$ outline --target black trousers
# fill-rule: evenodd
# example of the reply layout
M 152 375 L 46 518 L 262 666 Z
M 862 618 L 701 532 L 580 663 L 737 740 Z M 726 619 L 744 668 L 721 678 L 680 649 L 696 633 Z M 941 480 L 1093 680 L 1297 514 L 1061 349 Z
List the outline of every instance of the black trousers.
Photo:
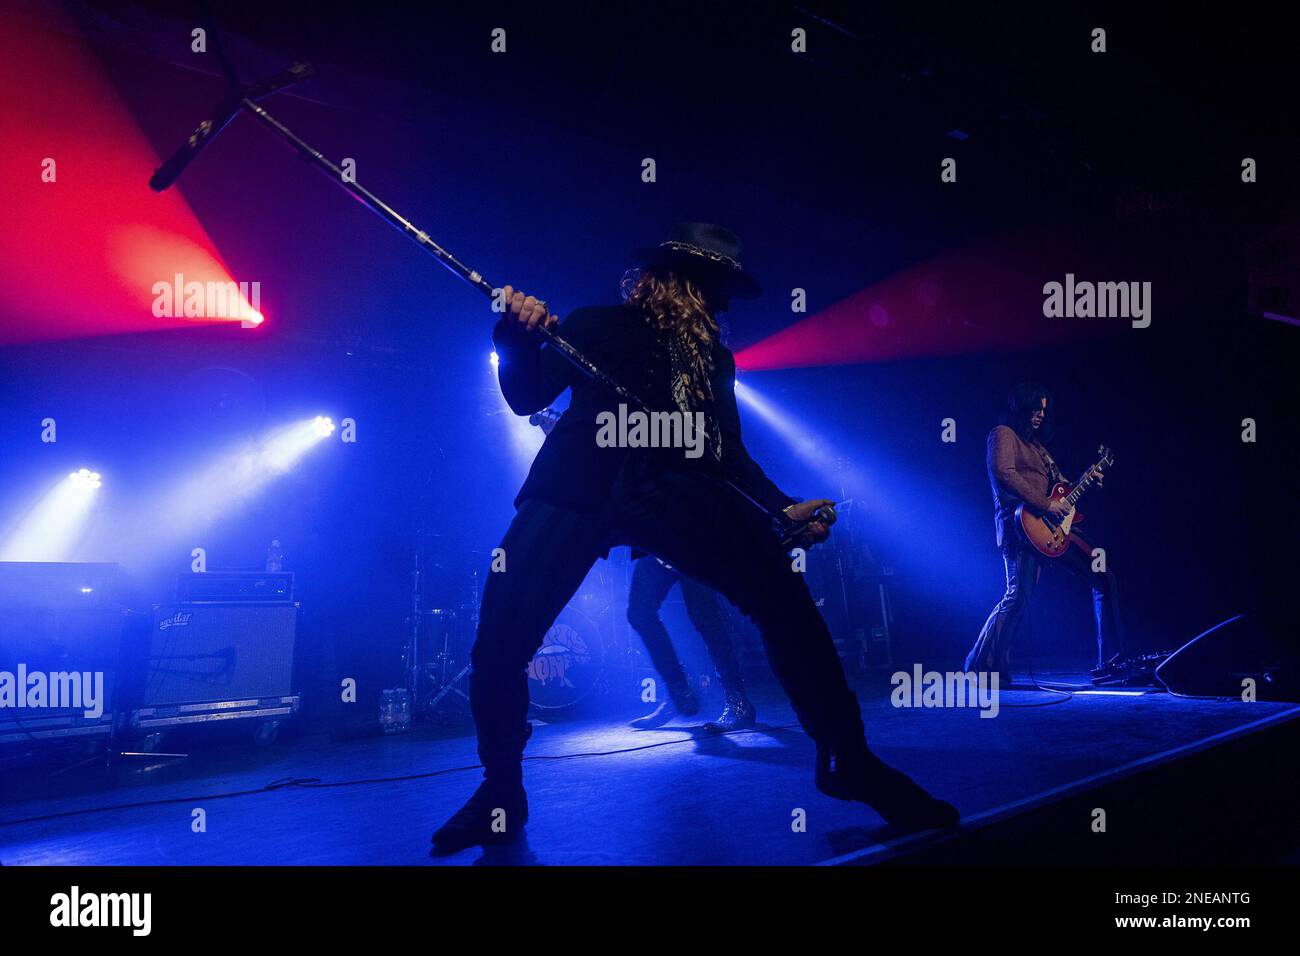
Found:
M 966 671 L 1009 671 L 1010 653 L 1018 637 L 1042 567 L 1047 564 L 1063 569 L 1086 583 L 1092 590 L 1097 631 L 1098 667 L 1120 652 L 1123 642 L 1115 575 L 1109 568 L 1104 572 L 1092 571 L 1092 547 L 1076 534 L 1071 536 L 1071 547 L 1057 559 L 1045 558 L 1009 526 L 1004 530 L 1002 551 L 1006 580 L 1006 592 L 991 612 L 965 662 Z
M 617 486 L 605 511 L 599 516 L 578 513 L 535 498 L 522 502 L 502 542 L 506 570 L 487 575 L 476 642 L 471 657 L 470 698 L 478 736 L 478 751 L 488 780 L 507 784 L 520 780 L 529 704 L 526 667 L 557 615 L 574 594 L 596 559 L 612 545 L 628 545 L 659 557 L 698 582 L 719 592 L 755 622 L 774 673 L 789 697 L 802 727 L 816 742 L 833 751 L 847 753 L 864 746 L 865 735 L 857 699 L 849 687 L 830 635 L 801 574 L 795 571 L 763 516 L 706 473 L 669 472 L 634 487 Z
M 651 557 L 644 557 L 635 562 L 630 588 L 627 620 L 641 638 L 656 670 L 665 682 L 671 684 L 685 681 L 685 672 L 668 632 L 658 614 L 673 585 L 679 585 L 689 619 L 702 636 L 723 690 L 733 693 L 743 693 L 743 681 L 739 663 L 720 599 L 716 592 Z

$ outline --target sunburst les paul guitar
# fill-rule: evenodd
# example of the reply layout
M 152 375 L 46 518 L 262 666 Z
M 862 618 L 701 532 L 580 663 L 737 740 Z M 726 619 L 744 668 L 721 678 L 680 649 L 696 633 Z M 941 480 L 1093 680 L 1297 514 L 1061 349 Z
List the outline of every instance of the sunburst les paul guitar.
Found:
M 1099 449 L 1099 460 L 1073 485 L 1066 482 L 1056 483 L 1049 495 L 1050 499 L 1064 502 L 1070 509 L 1063 515 L 1035 515 L 1022 504 L 1016 508 L 1017 521 L 1027 541 L 1044 556 L 1055 558 L 1064 554 L 1069 547 L 1071 531 L 1083 518 L 1077 509 L 1077 502 L 1114 462 L 1113 453 L 1103 445 Z

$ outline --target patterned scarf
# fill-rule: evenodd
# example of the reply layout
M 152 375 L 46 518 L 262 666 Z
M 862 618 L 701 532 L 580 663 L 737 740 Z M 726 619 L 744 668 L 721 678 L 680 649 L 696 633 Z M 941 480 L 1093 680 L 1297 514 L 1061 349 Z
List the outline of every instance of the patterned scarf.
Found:
M 695 412 L 702 412 L 707 437 L 706 450 L 714 463 L 722 463 L 722 442 L 717 420 L 712 385 L 704 367 L 703 357 L 699 353 L 698 343 L 690 339 L 688 333 L 670 330 L 667 334 L 670 365 L 672 399 L 678 411 L 695 422 Z M 700 388 L 692 388 L 692 382 L 700 382 Z

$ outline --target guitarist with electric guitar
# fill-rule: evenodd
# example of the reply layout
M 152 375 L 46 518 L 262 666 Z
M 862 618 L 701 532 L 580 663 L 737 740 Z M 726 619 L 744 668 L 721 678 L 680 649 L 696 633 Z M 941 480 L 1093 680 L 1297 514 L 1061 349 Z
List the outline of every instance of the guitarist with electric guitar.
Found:
M 1024 382 L 1011 390 L 999 424 L 988 436 L 987 467 L 994 500 L 997 541 L 1002 553 L 1006 580 L 1005 594 L 992 610 L 965 662 L 966 671 L 999 672 L 1002 687 L 1012 684 L 1010 657 L 1043 565 L 1059 566 L 1087 584 L 1092 592 L 1097 628 L 1098 668 L 1121 651 L 1122 635 L 1115 578 L 1101 554 L 1094 558 L 1093 549 L 1075 530 L 1083 518 L 1076 505 L 1093 486 L 1101 487 L 1105 472 L 1115 461 L 1109 448 L 1099 448 L 1099 460 L 1072 484 L 1066 481 L 1046 446 L 1050 396 L 1044 387 Z

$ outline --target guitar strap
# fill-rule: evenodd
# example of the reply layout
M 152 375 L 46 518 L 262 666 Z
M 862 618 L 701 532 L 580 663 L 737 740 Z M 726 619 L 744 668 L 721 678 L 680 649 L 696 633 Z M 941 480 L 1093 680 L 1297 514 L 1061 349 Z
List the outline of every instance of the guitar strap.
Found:
M 1043 461 L 1047 468 L 1050 479 L 1053 484 L 1061 482 L 1065 480 L 1063 474 L 1051 455 L 1041 443 L 1038 446 L 1038 450 Z

